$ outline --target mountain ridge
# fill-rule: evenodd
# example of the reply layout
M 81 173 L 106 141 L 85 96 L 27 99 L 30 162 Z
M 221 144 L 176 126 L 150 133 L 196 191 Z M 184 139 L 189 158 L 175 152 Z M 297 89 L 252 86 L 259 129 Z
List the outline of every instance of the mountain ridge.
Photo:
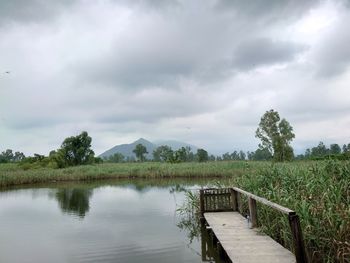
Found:
M 128 144 L 124 144 L 116 145 L 113 147 L 100 154 L 99 157 L 103 158 L 107 158 L 110 156 L 116 154 L 114 153 L 119 153 L 123 154 L 125 158 L 129 157 L 130 158 L 134 158 L 136 157 L 134 153 L 133 152 L 137 144 L 141 144 L 145 146 L 147 150 L 146 158 L 149 159 L 153 159 L 153 151 L 158 147 L 162 145 L 166 145 L 170 147 L 174 150 L 176 150 L 182 147 L 191 147 L 191 149 L 194 153 L 197 151 L 198 147 L 187 143 L 175 140 L 158 140 L 154 142 L 152 142 L 143 138 L 139 138 L 139 139 L 133 142 Z

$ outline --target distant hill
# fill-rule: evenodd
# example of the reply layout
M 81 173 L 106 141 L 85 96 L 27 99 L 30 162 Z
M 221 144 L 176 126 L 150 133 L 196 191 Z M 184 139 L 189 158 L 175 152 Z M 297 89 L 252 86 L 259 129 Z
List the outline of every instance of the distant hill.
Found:
M 100 158 L 108 157 L 115 154 L 116 153 L 120 153 L 124 155 L 126 157 L 136 157 L 133 151 L 135 148 L 137 144 L 141 144 L 145 146 L 147 148 L 148 154 L 146 155 L 147 159 L 152 159 L 153 157 L 153 152 L 157 147 L 161 145 L 165 145 L 169 146 L 174 150 L 176 150 L 182 147 L 191 147 L 191 149 L 195 154 L 198 148 L 199 147 L 182 142 L 171 140 L 158 141 L 154 143 L 151 142 L 143 138 L 141 138 L 130 144 L 125 144 L 117 145 L 99 155 Z

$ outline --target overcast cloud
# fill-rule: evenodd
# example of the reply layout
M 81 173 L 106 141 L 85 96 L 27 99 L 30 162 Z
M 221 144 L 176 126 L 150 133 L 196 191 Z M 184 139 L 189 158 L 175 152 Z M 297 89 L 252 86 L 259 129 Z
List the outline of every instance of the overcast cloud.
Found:
M 151 140 L 174 139 L 204 147 L 214 154 L 241 149 L 256 150 L 258 142 L 253 136 L 261 116 L 272 107 L 291 123 L 295 130 L 296 138 L 293 145 L 298 153 L 320 142 L 341 144 L 350 142 L 350 8 L 347 0 L 311 1 L 280 0 L 272 1 L 218 1 L 164 1 L 82 0 L 68 1 L 20 0 L 8 1 L 0 0 L 0 151 L 8 148 L 23 151 L 27 154 L 38 153 L 46 154 L 51 150 L 59 147 L 64 138 L 86 130 L 93 138 L 94 151 L 98 154 L 117 144 L 128 143 L 141 137 Z

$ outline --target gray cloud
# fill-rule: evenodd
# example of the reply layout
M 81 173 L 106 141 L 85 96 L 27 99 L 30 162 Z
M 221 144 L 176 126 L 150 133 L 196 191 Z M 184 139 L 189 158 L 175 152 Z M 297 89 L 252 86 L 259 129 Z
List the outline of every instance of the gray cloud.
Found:
M 335 26 L 335 30 L 328 33 L 325 37 L 323 42 L 319 46 L 315 53 L 315 60 L 317 71 L 317 75 L 321 77 L 332 77 L 336 76 L 345 72 L 350 65 L 350 50 L 349 46 L 350 40 L 350 14 L 346 13 L 348 14 L 341 16 Z
M 338 0 L 329 1 L 335 8 L 339 21 L 326 32 L 322 31 L 314 40 L 293 30 L 299 21 L 313 12 L 318 12 L 318 7 L 324 5 L 325 1 L 167 1 L 78 1 L 24 1 L 0 2 L 0 23 L 2 36 L 0 42 L 0 71 L 11 70 L 11 74 L 0 74 L 0 129 L 1 147 L 24 151 L 46 153 L 59 146 L 64 137 L 87 129 L 92 136 L 96 152 L 102 152 L 116 143 L 126 143 L 138 137 L 153 139 L 175 139 L 187 141 L 217 153 L 242 148 L 253 151 L 257 145 L 254 132 L 262 113 L 271 108 L 276 109 L 296 127 L 298 150 L 305 143 L 321 140 L 336 140 L 340 143 L 345 143 L 344 130 L 349 130 L 350 102 L 348 84 L 350 80 L 349 61 L 349 49 L 346 45 L 350 40 L 348 32 L 349 10 L 338 8 Z
M 300 17 L 311 8 L 320 4 L 323 0 L 311 0 L 307 1 L 299 0 L 271 0 L 267 2 L 263 0 L 249 0 L 245 1 L 235 0 L 218 0 L 215 5 L 218 10 L 226 12 L 230 12 L 235 11 L 234 14 L 238 16 L 247 17 L 252 17 L 259 22 L 263 21 L 268 22 L 276 22 L 276 19 L 280 19 L 283 18 L 283 21 L 287 21 L 296 17 Z
M 42 22 L 53 19 L 57 15 L 61 13 L 66 8 L 70 6 L 77 1 L 73 0 L 57 0 L 53 1 L 37 0 L 14 0 L 10 1 L 0 1 L 0 26 L 3 25 L 14 23 Z
M 212 5 L 205 5 L 200 9 L 184 1 L 182 7 L 171 13 L 156 15 L 151 21 L 136 12 L 137 22 L 133 21 L 129 30 L 122 33 L 113 41 L 109 49 L 96 56 L 81 60 L 74 66 L 74 70 L 81 71 L 81 78 L 114 87 L 142 88 L 147 87 L 178 87 L 178 82 L 185 78 L 191 78 L 198 82 L 219 81 L 230 76 L 236 69 L 243 70 L 263 65 L 270 65 L 293 61 L 296 55 L 305 49 L 304 45 L 284 40 L 273 40 L 264 24 L 258 23 L 250 17 L 243 17 L 227 15 L 217 11 Z M 281 21 L 284 17 L 280 16 L 276 21 Z M 261 13 L 262 18 L 267 14 Z M 304 12 L 308 11 L 304 5 Z
M 282 41 L 272 41 L 271 39 L 263 38 L 259 38 L 257 39 L 250 39 L 244 42 L 239 44 L 234 52 L 233 59 L 233 66 L 241 70 L 247 70 L 258 67 L 264 65 L 275 64 L 292 61 L 296 55 L 306 48 L 302 45 L 294 43 Z

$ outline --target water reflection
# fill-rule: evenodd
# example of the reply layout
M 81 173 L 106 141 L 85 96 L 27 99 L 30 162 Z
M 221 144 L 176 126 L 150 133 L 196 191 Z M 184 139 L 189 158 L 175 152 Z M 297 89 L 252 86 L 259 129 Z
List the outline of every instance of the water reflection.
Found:
M 66 183 L 38 186 L 27 186 L 0 191 L 0 263 L 20 263 L 29 262 L 44 263 L 48 262 L 57 263 L 103 262 L 108 263 L 159 262 L 176 263 L 180 262 L 195 263 L 202 262 L 202 258 L 213 262 L 216 258 L 206 251 L 211 245 L 200 245 L 206 240 L 195 218 L 195 213 L 189 215 L 174 213 L 185 200 L 188 189 L 197 189 L 203 186 L 211 185 L 211 181 L 191 180 L 157 180 L 137 180 L 97 181 L 86 183 Z M 74 220 L 77 216 L 85 220 Z M 201 246 L 206 249 L 201 252 Z M 17 253 L 20 247 L 22 253 Z
M 58 189 L 55 196 L 60 206 L 61 210 L 65 213 L 77 215 L 82 218 L 84 217 L 87 212 L 88 212 L 90 207 L 89 204 L 89 200 L 92 195 L 93 191 L 92 189 L 78 188 L 66 188 L 62 189 Z
M 225 254 L 217 245 L 217 243 L 213 234 L 207 227 L 204 222 L 204 220 L 201 221 L 199 215 L 199 198 L 198 191 L 194 192 L 186 189 L 184 189 L 185 195 L 185 199 L 183 203 L 177 210 L 177 214 L 179 218 L 177 225 L 182 231 L 186 232 L 189 244 L 190 244 L 195 240 L 200 240 L 201 244 L 201 253 L 202 262 L 212 262 L 219 263 L 230 262 L 227 258 Z

